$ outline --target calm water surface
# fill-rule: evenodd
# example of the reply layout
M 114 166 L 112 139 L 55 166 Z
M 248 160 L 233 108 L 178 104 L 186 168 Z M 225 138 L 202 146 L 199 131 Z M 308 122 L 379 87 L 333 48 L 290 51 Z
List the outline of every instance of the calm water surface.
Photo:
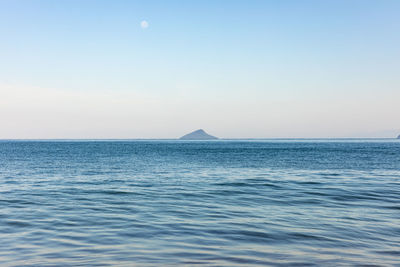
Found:
M 338 266 L 359 265 L 400 266 L 400 140 L 223 140 L 203 142 L 159 141 L 0 141 L 0 266 L 164 266 L 173 265 L 196 266 L 288 266 Z

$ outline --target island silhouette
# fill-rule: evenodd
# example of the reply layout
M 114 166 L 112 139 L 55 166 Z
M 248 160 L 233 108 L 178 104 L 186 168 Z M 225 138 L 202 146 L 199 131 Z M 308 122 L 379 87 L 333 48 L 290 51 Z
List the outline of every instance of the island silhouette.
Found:
M 210 135 L 203 130 L 204 129 L 201 129 L 194 131 L 185 135 L 178 139 L 183 140 L 214 140 L 218 139 L 217 137 Z

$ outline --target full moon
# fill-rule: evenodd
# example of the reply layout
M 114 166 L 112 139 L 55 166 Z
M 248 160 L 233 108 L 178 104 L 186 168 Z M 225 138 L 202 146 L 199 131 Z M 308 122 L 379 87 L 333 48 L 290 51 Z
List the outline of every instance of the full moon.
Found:
M 140 25 L 142 29 L 144 29 L 148 28 L 149 25 L 147 21 L 143 20 L 144 21 L 141 21 Z

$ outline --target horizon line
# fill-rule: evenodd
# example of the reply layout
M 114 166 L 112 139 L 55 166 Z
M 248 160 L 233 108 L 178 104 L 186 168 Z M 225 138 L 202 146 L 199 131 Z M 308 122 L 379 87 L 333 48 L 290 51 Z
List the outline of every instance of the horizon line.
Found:
M 132 140 L 144 140 L 142 141 L 151 140 L 162 140 L 169 141 L 167 140 L 192 141 L 204 141 L 235 140 L 317 140 L 315 139 L 321 140 L 344 139 L 386 139 L 390 140 L 392 139 L 396 140 L 400 138 L 394 137 L 268 137 L 264 138 L 222 138 L 214 139 L 206 140 L 208 139 L 200 140 L 202 139 L 194 140 L 196 139 L 190 140 L 183 140 L 179 138 L 0 138 L 0 141 L 26 141 L 49 140 L 78 140 L 76 141 L 83 140 L 99 140 L 99 141 L 103 140 L 107 141 L 108 140 L 125 140 L 123 141 Z

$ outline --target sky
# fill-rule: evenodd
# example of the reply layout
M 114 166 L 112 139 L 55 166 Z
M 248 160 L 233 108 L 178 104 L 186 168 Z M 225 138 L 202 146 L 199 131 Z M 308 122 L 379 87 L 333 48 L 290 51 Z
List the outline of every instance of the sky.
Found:
M 95 138 L 176 138 L 200 128 L 213 135 L 224 138 L 318 138 L 353 137 L 394 137 L 400 133 L 400 0 L 334 0 L 330 1 L 292 0 L 245 0 L 159 1 L 45 0 L 0 0 L 0 139 Z

